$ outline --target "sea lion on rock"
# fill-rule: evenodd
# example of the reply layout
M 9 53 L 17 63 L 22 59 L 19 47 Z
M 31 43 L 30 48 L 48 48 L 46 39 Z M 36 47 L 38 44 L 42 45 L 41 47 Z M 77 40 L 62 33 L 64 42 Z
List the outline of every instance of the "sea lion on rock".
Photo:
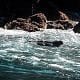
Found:
M 59 29 L 64 30 L 64 26 L 59 23 L 58 24 L 54 21 L 50 21 L 52 22 L 48 22 L 47 25 L 47 29 Z
M 42 13 L 39 13 L 35 14 L 26 19 L 22 18 L 17 18 L 17 19 L 10 22 L 5 25 L 5 28 L 8 29 L 19 29 L 30 32 L 39 31 L 42 27 L 42 29 L 46 29 L 47 25 L 46 20 L 47 22 L 47 20 L 46 16 Z

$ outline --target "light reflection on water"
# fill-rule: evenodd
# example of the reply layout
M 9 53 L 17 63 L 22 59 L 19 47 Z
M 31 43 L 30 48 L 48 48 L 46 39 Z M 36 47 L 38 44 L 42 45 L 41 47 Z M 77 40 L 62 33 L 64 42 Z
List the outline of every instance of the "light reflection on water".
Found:
M 68 80 L 80 80 L 80 43 L 80 36 L 79 34 L 75 34 L 74 32 L 70 30 L 66 31 L 58 30 L 47 30 L 40 32 L 30 32 L 32 33 L 22 31 L 12 30 L 0 30 L 1 34 L 0 32 L 0 79 L 3 80 L 52 80 L 63 80 L 61 79 Z M 37 40 L 45 40 L 50 41 L 59 40 L 63 41 L 64 44 L 62 46 L 58 47 L 53 47 L 43 46 L 37 45 L 35 41 L 39 41 Z M 28 42 L 31 41 L 33 42 Z

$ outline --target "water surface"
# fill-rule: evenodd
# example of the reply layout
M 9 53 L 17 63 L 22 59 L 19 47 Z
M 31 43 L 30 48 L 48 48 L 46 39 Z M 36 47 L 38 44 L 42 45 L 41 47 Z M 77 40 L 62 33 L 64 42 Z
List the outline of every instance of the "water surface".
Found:
M 80 34 L 76 34 L 71 30 L 54 30 L 54 29 L 42 31 L 40 32 L 31 32 L 31 33 L 19 30 L 6 30 L 0 29 L 0 80 L 80 80 Z M 38 44 L 35 42 L 39 40 L 43 40 L 52 41 L 59 40 L 63 41 L 63 45 L 62 45 L 59 47 L 52 47 L 36 45 Z

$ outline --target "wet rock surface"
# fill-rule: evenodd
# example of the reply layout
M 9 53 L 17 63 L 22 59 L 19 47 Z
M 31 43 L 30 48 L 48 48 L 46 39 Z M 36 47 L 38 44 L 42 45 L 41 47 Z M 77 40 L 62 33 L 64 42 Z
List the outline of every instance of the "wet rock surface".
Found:
M 39 29 L 41 28 L 45 29 L 47 25 L 46 23 L 47 19 L 45 15 L 41 13 L 37 13 L 39 14 L 35 14 L 31 16 L 26 19 L 22 18 L 17 18 L 17 19 L 10 22 L 5 25 L 5 28 L 8 29 L 20 29 L 26 31 L 32 32 L 37 31 L 41 30 Z
M 15 29 L 22 30 L 30 32 L 40 31 L 41 29 L 45 30 L 43 29 L 63 29 L 61 30 L 73 29 L 74 31 L 73 27 L 74 28 L 75 25 L 76 27 L 76 22 L 69 19 L 69 18 L 65 13 L 61 12 L 60 13 L 60 18 L 58 20 L 52 21 L 48 21 L 46 16 L 44 16 L 46 15 L 42 13 L 38 13 L 28 17 L 29 18 L 16 18 L 16 19 L 9 22 L 10 23 L 5 23 L 7 24 L 3 27 L 6 29 Z
M 49 22 L 48 23 L 47 29 L 60 29 L 65 30 L 70 29 L 74 27 L 72 22 L 70 21 L 58 20 L 57 21 L 53 21 Z
M 20 30 L 19 29 L 31 32 L 38 31 L 42 30 L 41 29 L 45 30 L 43 29 L 63 29 L 61 30 L 73 29 L 74 31 L 76 30 L 72 28 L 75 28 L 73 27 L 77 24 L 74 22 L 70 20 L 74 17 L 73 13 L 74 14 L 75 14 L 75 17 L 76 19 L 77 17 L 79 21 L 80 19 L 80 15 L 78 14 L 77 13 L 75 10 L 80 8 L 80 6 L 76 7 L 78 6 L 75 6 L 74 10 L 72 8 L 73 5 L 70 3 L 68 2 L 70 1 L 65 0 L 67 1 L 62 0 L 58 1 L 60 0 L 39 0 L 21 1 L 23 0 L 19 1 L 20 0 L 15 1 L 11 0 L 13 1 L 6 0 L 8 1 L 1 0 L 0 3 L 1 3 L 4 5 L 0 5 L 0 16 L 5 16 L 3 17 L 7 19 L 0 18 L 1 19 L 0 22 L 0 26 L 4 26 L 4 28 L 9 29 L 16 29 Z M 75 1 L 75 0 L 73 2 L 73 4 L 74 4 L 79 2 L 76 2 L 80 0 Z M 69 16 L 69 13 L 67 16 L 67 14 L 69 11 L 71 12 Z M 70 7 L 71 9 L 69 9 Z M 71 11 L 69 10 L 73 10 Z M 72 12 L 76 12 L 74 13 Z
M 35 14 L 29 17 L 27 20 L 28 23 L 31 23 L 37 26 L 39 27 L 37 28 L 43 28 L 44 29 L 48 26 L 46 25 L 47 19 L 47 17 L 42 13 L 39 13 Z

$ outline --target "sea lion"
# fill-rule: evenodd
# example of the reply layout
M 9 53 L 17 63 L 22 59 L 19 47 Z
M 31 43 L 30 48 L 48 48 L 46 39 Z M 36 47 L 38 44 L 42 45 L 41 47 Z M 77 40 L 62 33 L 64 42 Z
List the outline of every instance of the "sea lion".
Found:
M 47 46 L 54 47 L 58 47 L 64 43 L 61 41 L 51 41 L 53 42 L 47 41 L 37 41 L 37 44 L 41 46 Z

